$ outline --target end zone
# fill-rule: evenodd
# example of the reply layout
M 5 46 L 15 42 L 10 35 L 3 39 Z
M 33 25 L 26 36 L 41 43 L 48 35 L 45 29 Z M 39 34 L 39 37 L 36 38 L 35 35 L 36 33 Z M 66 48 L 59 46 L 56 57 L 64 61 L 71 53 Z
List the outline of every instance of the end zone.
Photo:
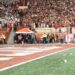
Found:
M 23 47 L 23 48 L 18 48 L 17 47 L 15 48 L 15 47 L 11 47 L 10 49 L 8 46 L 7 48 L 4 48 L 2 50 L 0 49 L 1 52 L 3 52 L 3 51 L 7 51 L 7 52 L 9 51 L 12 52 L 12 54 L 7 54 L 7 57 L 9 58 L 12 57 L 13 58 L 6 61 L 4 60 L 2 61 L 2 60 L 0 61 L 0 71 L 3 71 L 23 64 L 25 64 L 29 62 L 73 48 L 74 46 L 71 46 L 71 45 L 70 46 L 51 46 L 51 47 L 28 47 L 26 48 L 26 47 Z M 6 55 L 4 54 L 1 56 L 1 54 L 0 54 L 0 58 L 4 57 Z M 8 61 L 8 64 L 5 63 Z M 23 56 L 22 54 L 24 54 Z M 12 54 L 14 54 L 12 55 Z M 13 49 L 13 50 L 12 49 Z M 17 54 L 16 54 L 17 53 Z M 21 53 L 21 54 L 20 54 Z M 14 63 L 15 62 L 15 63 Z

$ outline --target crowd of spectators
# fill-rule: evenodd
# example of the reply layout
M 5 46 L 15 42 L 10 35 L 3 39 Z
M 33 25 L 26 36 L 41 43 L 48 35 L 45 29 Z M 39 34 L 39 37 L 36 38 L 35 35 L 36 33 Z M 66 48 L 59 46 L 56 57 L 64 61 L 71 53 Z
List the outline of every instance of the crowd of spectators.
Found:
M 70 43 L 74 42 L 75 39 L 73 38 L 75 38 L 73 34 L 60 34 L 62 33 L 56 34 L 44 34 L 46 33 L 42 34 L 39 38 L 39 35 L 37 36 L 33 34 L 19 34 L 15 35 L 14 39 L 14 43 L 17 44 L 34 44 L 39 43 L 43 44 L 52 43 L 64 43 L 62 44 L 66 43 Z
M 10 3 L 10 5 L 0 2 L 0 43 L 4 43 L 2 44 L 6 43 L 7 40 L 11 30 L 14 29 L 15 31 L 15 25 L 17 28 L 19 21 L 20 23 L 19 16 L 17 13 L 16 11 L 15 13 L 15 9 L 14 5 L 11 5 Z M 3 42 L 3 36 L 2 38 L 3 34 L 6 38 L 6 40 L 5 38 Z
M 1 3 L 0 1 L 0 29 L 3 30 L 1 29 L 6 28 L 8 31 L 10 27 L 11 28 L 15 30 L 13 31 L 15 31 L 21 27 L 28 27 L 32 30 L 36 31 L 35 28 L 48 28 L 53 27 L 57 28 L 62 27 L 75 27 L 75 0 L 28 0 L 27 3 L 25 3 L 28 8 L 24 9 L 22 9 L 18 10 L 18 5 L 19 7 L 20 3 L 16 2 L 13 4 L 14 3 L 10 4 Z M 15 39 L 15 43 L 20 43 L 18 42 L 23 43 L 30 43 L 28 42 L 29 40 L 31 44 L 32 43 L 34 43 L 30 40 L 34 40 L 33 39 L 33 36 L 28 34 L 29 35 L 24 35 L 18 34 L 15 38 L 18 40 L 16 41 Z M 53 39 L 55 42 L 56 37 L 54 40 L 54 37 L 49 36 L 46 38 L 41 39 L 41 41 L 44 40 L 46 41 L 42 41 L 46 43 L 47 42 L 51 42 L 49 41 L 53 42 Z M 34 39 L 35 40 L 36 40 L 36 38 Z M 62 37 L 63 39 L 63 36 Z M 25 40 L 26 39 L 28 40 Z
M 35 43 L 35 35 L 27 34 L 18 34 L 16 35 L 15 35 L 14 39 L 14 43 L 17 44 L 31 44 Z
M 0 16 L 2 17 L 0 17 L 3 21 L 4 23 L 9 25 L 12 24 L 16 24 L 14 23 L 19 22 L 21 26 L 25 27 L 29 27 L 34 29 L 36 28 L 40 28 L 40 27 L 42 28 L 49 27 L 47 28 L 51 27 L 55 27 L 55 28 L 67 26 L 75 26 L 75 1 L 73 0 L 28 0 L 28 2 L 26 4 L 28 8 L 23 10 L 22 9 L 18 10 L 19 3 L 15 2 L 15 4 L 8 4 L 10 5 L 0 3 L 1 11 Z M 4 25 L 3 23 L 2 25 Z M 17 27 L 18 29 L 18 26 Z
M 27 2 L 28 9 L 24 10 L 23 9 L 23 14 L 20 15 L 23 16 L 22 19 L 22 24 L 25 26 L 29 26 L 35 28 L 33 29 L 37 28 L 41 28 L 40 27 L 42 28 L 49 27 L 47 28 L 51 27 L 55 27 L 55 28 L 67 26 L 75 26 L 75 1 L 73 0 L 32 0 L 31 2 Z
M 0 25 L 1 23 L 0 28 L 2 27 L 3 29 L 3 27 L 7 28 L 11 28 L 12 27 L 19 22 L 20 22 L 19 17 L 19 16 L 16 11 L 15 8 L 15 6 L 13 5 L 11 5 L 0 3 Z

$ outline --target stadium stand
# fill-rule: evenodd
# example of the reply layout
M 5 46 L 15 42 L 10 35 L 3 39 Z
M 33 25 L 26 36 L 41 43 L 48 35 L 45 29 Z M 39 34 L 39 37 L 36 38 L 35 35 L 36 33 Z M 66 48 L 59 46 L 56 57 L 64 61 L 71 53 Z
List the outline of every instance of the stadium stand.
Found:
M 74 36 L 75 30 L 74 32 L 75 22 L 75 1 L 73 0 L 27 0 L 29 1 L 25 0 L 23 1 L 26 3 L 21 2 L 21 0 L 19 1 L 20 0 L 16 0 L 12 1 L 12 0 L 9 2 L 10 1 L 6 1 L 10 3 L 6 3 L 1 1 L 0 4 L 1 17 L 0 18 L 0 29 L 3 30 L 4 30 L 5 27 L 8 30 L 14 29 L 12 30 L 15 32 L 20 29 L 24 28 L 28 28 L 36 33 L 34 34 L 36 35 L 32 34 L 15 34 L 14 39 L 14 43 L 16 44 L 21 43 L 19 44 L 24 43 L 37 43 L 37 41 L 36 37 L 39 36 L 40 39 L 39 44 L 40 42 L 47 43 L 51 42 L 51 43 L 59 41 L 57 42 L 59 42 L 63 40 L 64 40 L 65 43 L 65 39 L 66 35 L 71 34 Z M 40 38 L 39 34 L 48 35 L 45 37 Z M 61 37 L 59 38 L 58 39 L 60 33 Z M 21 5 L 22 5 L 24 6 L 20 8 Z M 11 32 L 9 31 L 8 31 L 9 33 Z M 8 35 L 5 36 L 8 37 Z M 36 42 L 33 42 L 34 41 Z

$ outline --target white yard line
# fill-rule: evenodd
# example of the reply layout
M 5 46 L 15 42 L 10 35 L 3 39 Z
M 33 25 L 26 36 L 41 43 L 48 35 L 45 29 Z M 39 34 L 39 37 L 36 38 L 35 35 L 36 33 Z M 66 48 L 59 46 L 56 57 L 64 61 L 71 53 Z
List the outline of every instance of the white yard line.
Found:
M 37 58 L 23 62 L 17 64 L 7 67 L 0 69 L 0 71 L 2 71 L 10 69 L 14 67 L 16 67 L 20 65 L 21 65 L 34 61 L 48 56 L 53 55 L 57 53 L 63 52 L 64 51 L 69 50 L 73 48 L 75 48 L 75 47 L 70 48 L 64 49 L 63 50 L 51 53 Z

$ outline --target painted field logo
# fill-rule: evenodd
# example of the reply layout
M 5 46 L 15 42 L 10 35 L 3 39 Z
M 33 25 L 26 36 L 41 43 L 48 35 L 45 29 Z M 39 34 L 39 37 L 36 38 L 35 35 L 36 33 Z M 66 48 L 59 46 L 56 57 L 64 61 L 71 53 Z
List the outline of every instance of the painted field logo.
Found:
M 23 64 L 27 63 L 31 61 L 36 60 L 51 54 L 52 52 L 52 54 L 60 51 L 63 47 L 57 46 L 52 46 L 50 47 L 10 47 L 0 48 L 0 71 L 2 71 L 15 67 L 20 65 Z

